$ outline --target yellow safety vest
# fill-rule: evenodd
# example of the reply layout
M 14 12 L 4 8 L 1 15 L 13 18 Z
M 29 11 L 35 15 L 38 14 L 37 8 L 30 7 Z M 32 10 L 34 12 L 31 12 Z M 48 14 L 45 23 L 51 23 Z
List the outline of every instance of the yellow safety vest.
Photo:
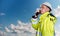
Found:
M 41 32 L 42 36 L 54 36 L 54 26 L 56 21 L 56 17 L 51 14 L 50 12 L 47 12 L 45 13 L 40 16 L 39 15 L 39 20 L 38 18 L 34 19 L 34 18 L 31 19 L 32 25 L 33 28 L 38 31 Z M 39 36 L 39 35 L 38 34 L 38 36 Z

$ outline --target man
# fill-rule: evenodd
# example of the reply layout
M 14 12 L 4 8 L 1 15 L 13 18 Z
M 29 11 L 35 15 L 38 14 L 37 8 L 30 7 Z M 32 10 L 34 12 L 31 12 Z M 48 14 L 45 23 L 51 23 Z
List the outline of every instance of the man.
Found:
M 37 30 L 37 32 L 40 32 L 41 33 L 41 36 L 54 36 L 54 26 L 56 21 L 56 17 L 50 13 L 52 9 L 52 8 L 51 6 L 50 3 L 46 2 L 41 5 L 41 9 L 36 12 L 36 14 L 34 16 L 33 15 L 31 21 L 32 22 L 32 26 L 34 29 Z M 36 36 L 40 36 L 40 34 L 39 33 Z M 38 16 L 39 16 L 39 19 L 38 19 Z M 40 15 L 40 16 L 39 15 Z

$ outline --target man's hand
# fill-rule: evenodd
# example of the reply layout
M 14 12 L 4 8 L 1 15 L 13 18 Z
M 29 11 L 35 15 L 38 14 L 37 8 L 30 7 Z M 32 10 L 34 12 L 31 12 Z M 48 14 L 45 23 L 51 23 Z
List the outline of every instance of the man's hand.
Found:
M 37 8 L 36 11 L 35 15 L 38 16 L 41 12 L 40 8 Z
M 33 18 L 37 18 L 40 13 L 41 12 L 39 8 L 37 8 L 36 11 L 35 15 L 31 17 Z

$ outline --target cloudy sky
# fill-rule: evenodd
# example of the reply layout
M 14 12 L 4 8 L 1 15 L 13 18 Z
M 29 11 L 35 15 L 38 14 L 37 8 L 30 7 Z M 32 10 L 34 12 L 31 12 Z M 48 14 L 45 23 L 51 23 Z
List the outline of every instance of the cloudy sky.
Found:
M 38 9 L 42 3 L 47 2 L 51 3 L 53 9 L 52 13 L 57 17 L 57 21 L 55 27 L 56 36 L 59 36 L 60 34 L 60 28 L 59 30 L 60 26 L 60 23 L 59 25 L 60 21 L 60 0 L 0 0 L 0 36 L 3 36 L 4 33 L 4 36 L 9 36 L 7 35 L 14 36 L 18 36 L 16 35 L 21 36 L 25 36 L 23 35 L 28 36 L 32 35 L 31 36 L 35 35 L 35 31 L 31 26 L 30 20 L 32 15 L 33 15 L 37 7 Z

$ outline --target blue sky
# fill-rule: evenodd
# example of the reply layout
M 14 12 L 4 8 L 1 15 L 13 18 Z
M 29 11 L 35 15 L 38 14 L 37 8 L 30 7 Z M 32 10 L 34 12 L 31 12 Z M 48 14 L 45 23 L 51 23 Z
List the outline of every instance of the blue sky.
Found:
M 4 26 L 2 27 L 7 26 L 11 24 L 17 24 L 17 20 L 19 20 L 23 22 L 30 22 L 31 17 L 34 13 L 34 12 L 36 9 L 37 8 L 43 3 L 46 2 L 50 2 L 53 8 L 57 8 L 58 4 L 59 6 L 60 4 L 59 5 L 60 1 L 58 0 L 0 0 L 0 13 L 4 13 L 6 15 L 0 15 L 0 25 L 2 25 Z M 60 19 L 59 18 L 59 20 L 60 20 Z

